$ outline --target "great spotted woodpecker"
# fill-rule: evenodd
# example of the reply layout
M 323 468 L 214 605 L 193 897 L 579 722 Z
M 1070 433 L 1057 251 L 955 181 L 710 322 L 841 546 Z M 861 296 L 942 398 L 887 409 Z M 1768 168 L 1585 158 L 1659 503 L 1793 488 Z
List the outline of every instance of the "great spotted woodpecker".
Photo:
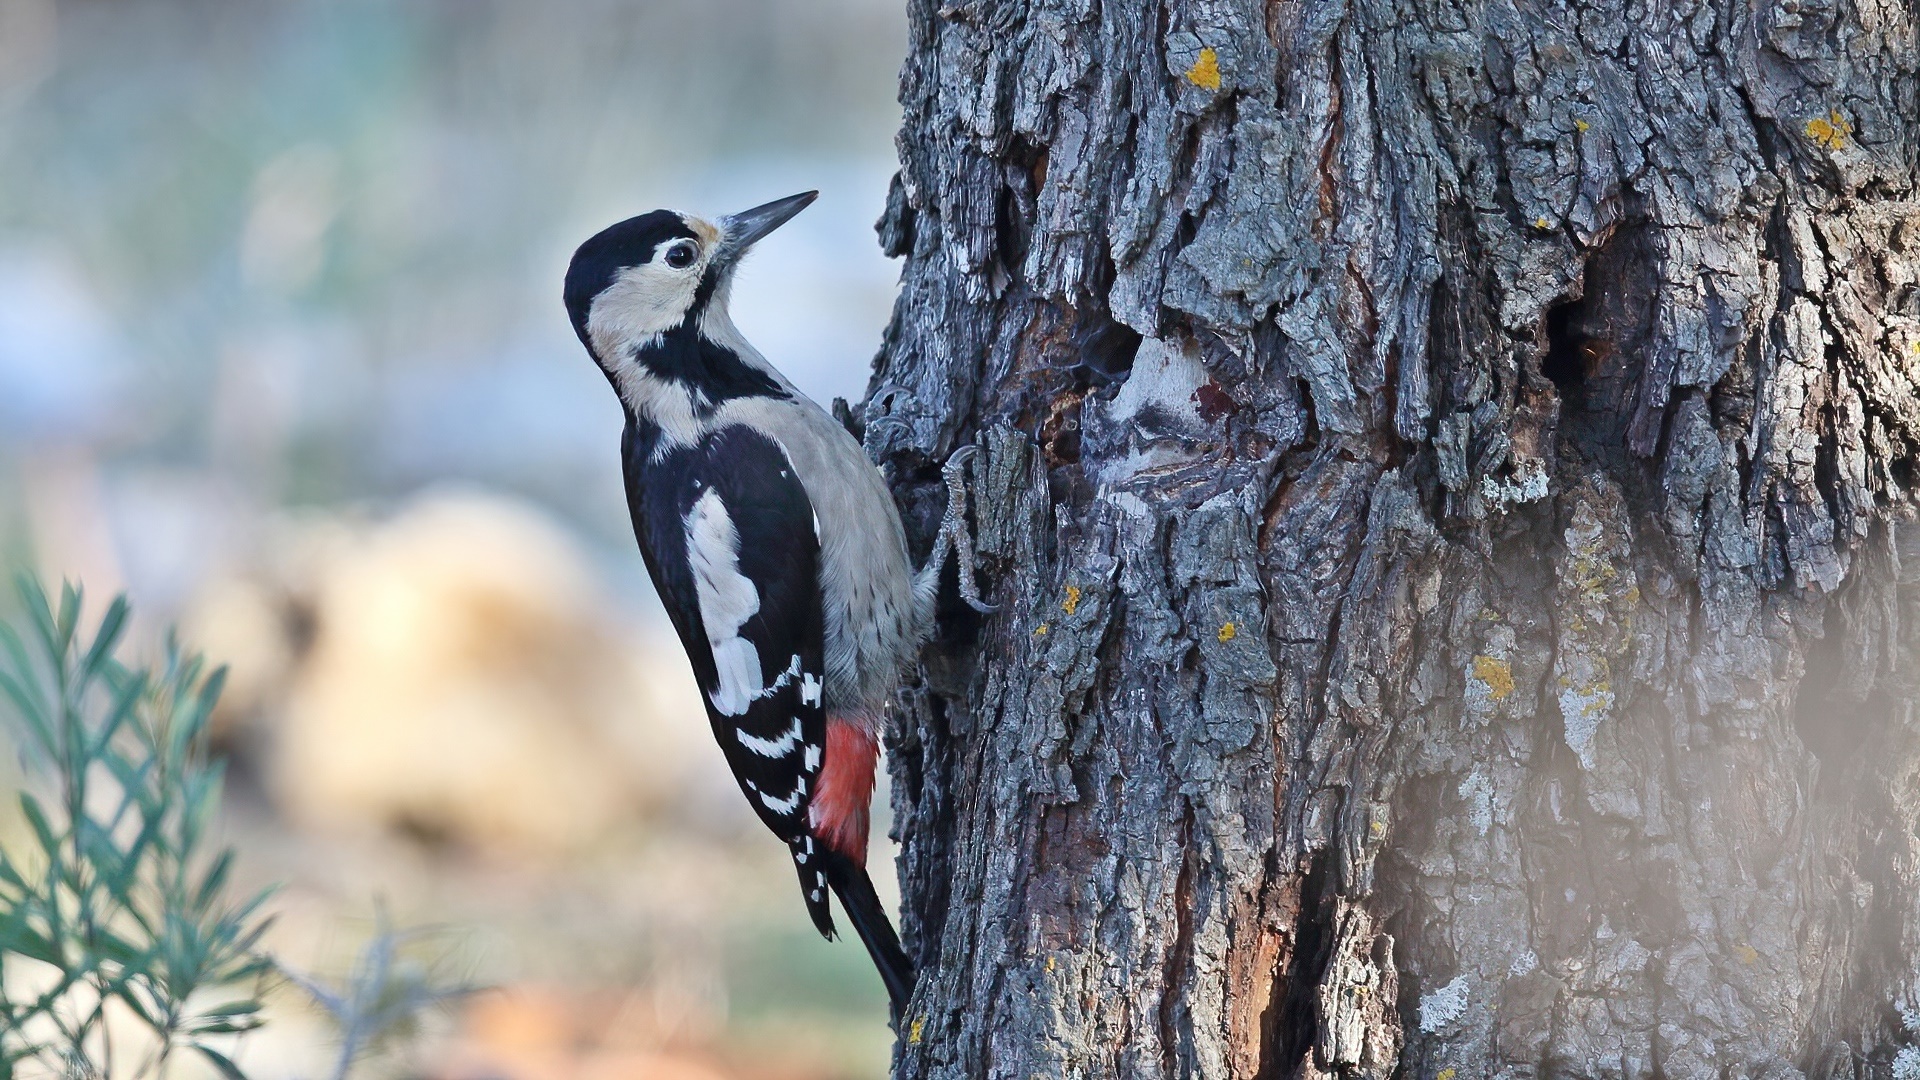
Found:
M 767 827 L 789 846 L 812 923 L 830 940 L 835 931 L 826 893 L 834 892 L 873 959 L 899 1015 L 912 991 L 913 972 L 865 869 L 870 803 L 885 707 L 931 627 L 941 566 L 949 551 L 958 551 L 962 595 L 978 609 L 960 468 L 969 450 L 947 462 L 948 503 L 932 556 L 917 574 L 911 568 L 901 520 L 881 474 L 844 427 L 799 391 L 740 335 L 727 311 L 731 277 L 746 250 L 811 203 L 818 193 L 806 192 L 713 221 L 662 209 L 615 224 L 586 241 L 573 256 L 563 295 L 574 329 L 623 402 L 626 418 L 622 449 L 626 490 L 635 533 L 647 567 L 691 661 L 715 736 L 747 800 Z

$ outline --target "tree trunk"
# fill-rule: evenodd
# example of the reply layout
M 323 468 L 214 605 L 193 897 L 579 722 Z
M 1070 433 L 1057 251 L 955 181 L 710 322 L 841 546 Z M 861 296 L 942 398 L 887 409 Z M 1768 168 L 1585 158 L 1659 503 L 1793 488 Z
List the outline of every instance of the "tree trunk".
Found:
M 907 942 L 923 973 L 901 1033 L 896 1074 L 906 1078 L 1415 1076 L 1920 1077 L 1920 727 L 1920 527 L 1908 523 L 1920 441 L 1920 95 L 1914 6 L 1828 0 L 1518 0 L 912 0 L 901 173 L 879 231 L 904 264 L 904 287 L 863 415 L 868 448 L 889 467 L 922 543 L 939 508 L 938 461 L 969 440 L 983 578 L 997 613 L 948 612 L 919 687 L 903 695 L 891 748 Z

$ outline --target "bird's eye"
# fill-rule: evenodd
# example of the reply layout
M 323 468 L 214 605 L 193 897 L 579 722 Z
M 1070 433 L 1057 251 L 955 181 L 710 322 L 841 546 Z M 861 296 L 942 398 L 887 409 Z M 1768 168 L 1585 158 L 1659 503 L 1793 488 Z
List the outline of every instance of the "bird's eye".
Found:
M 673 245 L 667 249 L 664 258 L 667 265 L 676 269 L 683 269 L 689 267 L 695 260 L 695 246 L 689 242 L 681 242 Z

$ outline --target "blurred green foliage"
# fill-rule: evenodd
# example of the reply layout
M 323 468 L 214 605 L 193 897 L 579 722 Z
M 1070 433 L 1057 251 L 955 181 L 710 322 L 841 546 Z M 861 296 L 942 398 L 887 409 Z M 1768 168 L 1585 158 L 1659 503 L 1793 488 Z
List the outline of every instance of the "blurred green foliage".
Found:
M 170 643 L 153 669 L 130 668 L 116 656 L 129 611 L 124 599 L 113 600 L 90 637 L 81 629 L 82 593 L 66 585 L 54 603 L 35 580 L 23 577 L 18 583 L 23 628 L 0 625 L 0 686 L 31 777 L 42 782 L 43 796 L 24 792 L 19 801 L 32 838 L 21 851 L 0 851 L 0 1080 L 36 1075 L 133 1078 L 164 1074 L 177 1051 L 195 1051 L 227 1077 L 241 1076 L 225 1051 L 232 1038 L 259 1026 L 261 981 L 272 965 L 255 948 L 269 921 L 259 913 L 271 890 L 236 900 L 226 888 L 234 852 L 210 846 L 208 830 L 220 796 L 222 769 L 205 754 L 208 721 L 222 678 Z

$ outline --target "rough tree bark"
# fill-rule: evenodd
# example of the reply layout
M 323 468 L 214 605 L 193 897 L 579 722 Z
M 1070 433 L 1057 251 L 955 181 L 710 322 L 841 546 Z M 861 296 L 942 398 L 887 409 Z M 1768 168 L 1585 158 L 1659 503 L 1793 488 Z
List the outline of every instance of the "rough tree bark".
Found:
M 896 1075 L 915 1078 L 1421 1076 L 1920 1077 L 1920 717 L 1920 527 L 1909 523 L 1920 440 L 1920 221 L 1915 6 L 1875 0 L 912 0 L 900 176 L 879 229 L 905 284 L 864 412 L 865 436 L 924 535 L 938 508 L 937 461 L 975 440 L 976 519 L 995 615 L 949 618 L 890 745 L 908 941 L 924 972 L 900 1038 Z

